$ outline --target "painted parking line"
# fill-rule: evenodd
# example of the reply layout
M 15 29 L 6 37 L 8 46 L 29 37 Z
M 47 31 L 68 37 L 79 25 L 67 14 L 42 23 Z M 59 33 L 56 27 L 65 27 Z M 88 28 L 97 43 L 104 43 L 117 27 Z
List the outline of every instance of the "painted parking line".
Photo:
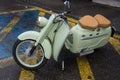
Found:
M 4 39 L 12 29 L 17 22 L 18 22 L 20 18 L 18 17 L 14 17 L 11 21 L 0 33 L 0 41 L 1 43 Z
M 6 58 L 12 56 L 11 52 L 12 53 L 11 49 L 12 51 L 11 47 L 12 49 L 11 45 L 12 47 L 17 38 L 17 36 L 23 32 L 30 30 L 34 30 L 34 23 L 36 20 L 38 16 L 39 11 L 37 10 L 28 10 L 26 11 L 22 12 L 24 11 L 19 12 L 13 11 L 13 13 L 14 13 L 21 16 L 20 18 L 18 17 L 14 17 L 12 21 L 4 28 L 3 28 L 1 32 L 0 31 L 1 36 L 2 36 L 4 37 L 0 39 L 2 39 L 0 45 L 0 54 L 3 56 L 0 56 L 0 58 L 5 58 L 5 60 L 9 58 Z M 33 73 L 30 71 L 24 70 L 22 69 L 20 76 L 20 78 L 18 79 L 23 80 L 34 80 L 34 71 Z M 4 67 L 5 66 L 0 66 L 0 67 Z M 7 14 L 8 13 L 4 14 L 7 15 Z
M 95 80 L 95 79 L 92 72 L 90 65 L 86 57 L 87 56 L 82 56 L 84 57 L 77 57 L 76 61 L 77 59 L 77 63 L 79 71 L 80 76 L 82 80 Z M 68 20 L 69 25 L 72 27 L 76 25 L 78 21 L 72 18 L 67 18 Z
M 6 25 L 7 27 L 8 22 L 9 24 L 10 22 L 13 18 L 14 16 L 11 14 L 1 14 L 0 17 L 0 32 Z
M 109 41 L 111 44 L 115 49 L 118 53 L 120 56 L 120 35 L 119 34 L 115 34 L 113 38 L 111 37 L 109 40 Z
M 35 74 L 34 76 L 34 71 L 31 71 L 22 69 L 21 73 L 20 74 L 19 80 L 34 80 Z
M 39 14 L 39 16 L 45 16 L 45 12 L 42 12 L 42 10 Z
M 34 80 L 35 76 L 35 72 L 33 71 L 22 69 L 20 75 L 19 80 Z M 39 16 L 45 16 L 46 15 L 45 12 L 40 11 Z M 36 59 L 35 59 L 31 61 L 26 60 L 27 63 L 36 63 Z M 36 28 L 36 27 L 35 26 L 35 28 Z
M 21 10 L 17 10 L 5 12 L 0 12 L 0 14 L 6 14 L 15 13 L 28 11 L 38 10 L 39 7 L 34 7 L 36 8 L 30 8 Z
M 10 33 L 13 27 L 16 25 L 20 18 L 19 17 L 15 17 L 10 21 L 10 23 L 9 22 L 7 26 L 3 28 L 2 30 L 0 31 L 0 48 L 1 48 L 1 50 L 0 50 L 0 59 L 6 56 L 2 54 L 5 54 L 4 51 L 3 51 L 4 50 L 3 47 L 4 45 L 2 45 L 3 40 L 6 38 L 7 35 Z M 2 49 L 3 49 L 3 50 Z
M 12 56 L 12 47 L 14 43 L 17 39 L 17 36 L 22 33 L 29 30 L 34 30 L 34 23 L 38 16 L 39 11 L 35 10 L 31 11 L 25 11 L 25 12 L 20 18 L 19 22 L 17 22 L 16 26 L 15 24 L 11 31 L 4 39 L 1 43 L 0 41 L 0 59 L 6 58 Z M 21 13 L 19 12 L 15 14 L 21 15 Z M 5 33 L 7 31 L 3 29 Z
M 81 79 L 84 80 L 95 80 L 93 74 L 89 63 L 86 57 L 84 56 L 82 57 L 78 57 L 77 60 L 78 67 Z

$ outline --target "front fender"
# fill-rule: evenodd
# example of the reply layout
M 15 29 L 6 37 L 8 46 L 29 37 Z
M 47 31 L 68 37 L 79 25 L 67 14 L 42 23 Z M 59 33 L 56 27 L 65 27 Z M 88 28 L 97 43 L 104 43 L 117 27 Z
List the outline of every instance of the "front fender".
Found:
M 19 35 L 18 38 L 19 40 L 23 40 L 30 39 L 37 41 L 36 40 L 40 35 L 40 33 L 35 31 L 29 31 L 25 32 Z M 45 53 L 45 57 L 48 59 L 50 59 L 52 51 L 52 48 L 49 40 L 47 39 L 45 39 L 41 45 L 43 48 Z
M 24 40 L 29 39 L 36 40 L 39 35 L 39 32 L 33 31 L 28 31 L 26 32 L 25 32 L 19 35 L 18 38 L 20 40 Z

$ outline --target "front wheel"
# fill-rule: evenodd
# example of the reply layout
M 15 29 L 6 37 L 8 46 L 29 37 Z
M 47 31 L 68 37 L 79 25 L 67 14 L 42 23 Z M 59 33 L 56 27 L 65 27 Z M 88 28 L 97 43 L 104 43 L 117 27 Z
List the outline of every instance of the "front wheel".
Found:
M 40 68 L 45 65 L 45 63 L 47 62 L 47 58 L 46 60 L 44 50 L 42 46 L 43 45 L 38 45 L 34 50 L 31 56 L 30 53 L 30 52 L 33 47 L 34 47 L 35 41 L 36 40 L 24 40 L 20 41 L 22 40 L 17 40 L 14 45 L 13 48 L 13 57 L 18 65 L 22 67 L 23 68 L 31 70 L 35 70 Z

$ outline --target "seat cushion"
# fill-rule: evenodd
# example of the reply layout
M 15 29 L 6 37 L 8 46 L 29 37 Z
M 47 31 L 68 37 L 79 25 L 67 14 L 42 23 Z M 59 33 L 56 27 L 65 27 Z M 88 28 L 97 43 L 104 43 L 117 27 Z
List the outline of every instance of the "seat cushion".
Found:
M 103 16 L 99 14 L 95 15 L 94 17 L 98 22 L 100 27 L 109 27 L 111 23 L 112 22 Z
M 98 27 L 98 23 L 95 18 L 89 15 L 87 15 L 83 17 L 79 20 L 79 24 L 84 28 L 89 29 L 96 29 Z

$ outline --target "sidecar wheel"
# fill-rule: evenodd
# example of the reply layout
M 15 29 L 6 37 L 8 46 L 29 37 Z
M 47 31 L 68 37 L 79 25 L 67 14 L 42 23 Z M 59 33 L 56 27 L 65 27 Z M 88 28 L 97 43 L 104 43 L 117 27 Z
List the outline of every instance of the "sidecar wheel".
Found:
M 46 60 L 44 50 L 42 46 L 43 45 L 38 45 L 35 50 L 34 50 L 32 55 L 30 56 L 29 57 L 29 52 L 32 48 L 35 42 L 35 40 L 26 40 L 20 41 L 22 40 L 17 40 L 14 45 L 13 48 L 13 57 L 18 65 L 25 69 L 31 70 L 35 70 L 39 69 L 45 65 L 47 61 L 47 58 Z

